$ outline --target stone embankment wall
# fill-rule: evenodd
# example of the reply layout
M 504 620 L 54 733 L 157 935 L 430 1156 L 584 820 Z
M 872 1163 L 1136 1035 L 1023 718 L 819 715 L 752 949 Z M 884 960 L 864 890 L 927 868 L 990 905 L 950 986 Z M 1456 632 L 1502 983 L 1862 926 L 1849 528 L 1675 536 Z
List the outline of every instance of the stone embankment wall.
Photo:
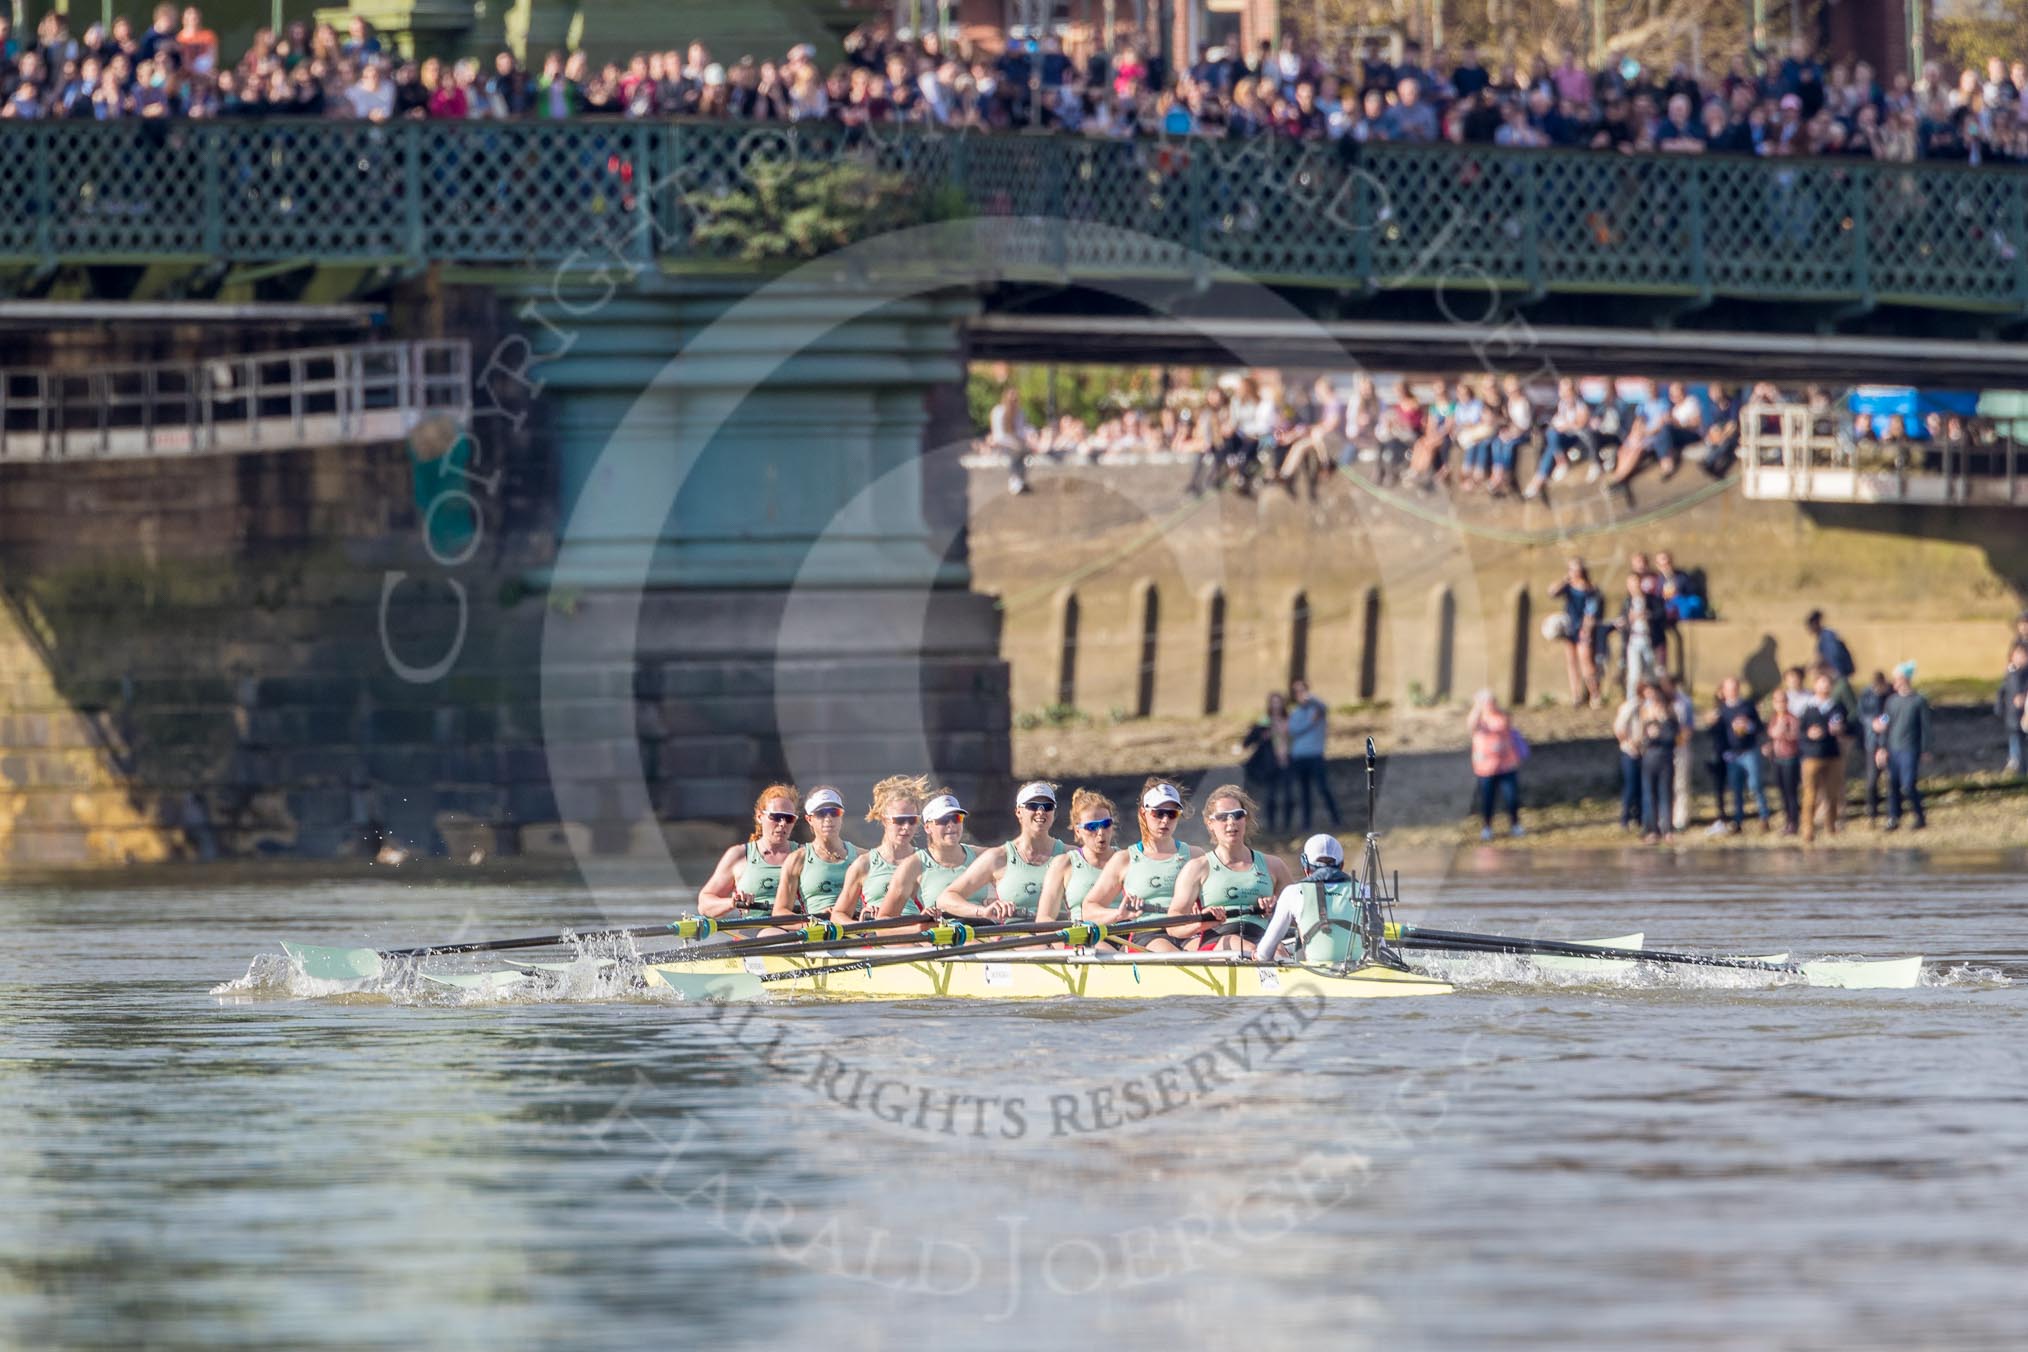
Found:
M 1487 686 L 1509 700 L 1567 699 L 1563 647 L 1540 636 L 1568 556 L 1582 556 L 1616 608 L 1629 552 L 1671 550 L 1679 566 L 1704 572 L 1719 619 L 1684 627 L 1686 673 L 1699 693 L 1733 673 L 1766 690 L 1781 667 L 1810 659 L 1804 615 L 1820 606 L 1866 670 L 1916 659 L 1923 679 L 1998 679 L 2013 618 L 2028 598 L 2028 518 L 2002 509 L 1819 508 L 1745 500 L 1736 489 L 1698 498 L 1695 471 L 1667 486 L 1637 480 L 1635 503 L 1607 498 L 1594 486 L 1567 489 L 1556 509 L 1472 500 L 1452 509 L 1437 495 L 1384 501 L 1343 481 L 1329 482 L 1315 506 L 1273 490 L 1256 499 L 1224 494 L 1193 500 L 1176 466 L 1039 470 L 1027 495 L 1009 496 L 1004 472 L 982 467 L 972 473 L 971 551 L 977 588 L 1000 597 L 1016 715 L 1068 703 L 1091 715 L 1254 713 L 1264 695 L 1301 670 L 1332 703 L 1458 701 Z
M 655 857 L 671 823 L 743 819 L 759 786 L 787 774 L 837 783 L 856 804 L 881 775 L 926 771 L 971 797 L 1009 774 L 1007 675 L 991 605 L 963 589 L 960 542 L 952 580 L 916 594 L 817 589 L 793 612 L 781 587 L 672 582 L 640 592 L 548 584 L 557 552 L 560 449 L 584 430 L 550 400 L 527 407 L 525 424 L 482 418 L 465 480 L 446 476 L 438 460 L 459 429 L 427 423 L 408 444 L 316 448 L 147 462 L 0 465 L 0 867 L 69 866 L 268 854 L 314 857 L 375 853 L 383 844 L 459 857 L 570 850 Z M 99 330 L 9 340 L 7 360 L 25 366 L 120 361 L 233 350 L 216 330 L 168 335 Z M 712 451 L 706 489 L 763 474 L 818 497 L 838 489 L 834 447 L 800 441 L 760 464 L 744 446 Z M 463 293 L 395 307 L 397 332 L 470 334 L 477 371 L 503 321 L 491 295 Z M 925 462 L 922 516 L 961 541 L 965 482 Z M 751 501 L 741 547 L 797 549 Z M 680 345 L 678 333 L 642 335 L 650 370 Z M 798 479 L 795 456 L 822 457 L 827 474 Z M 461 524 L 448 489 L 469 490 L 475 514 Z M 613 621 L 638 602 L 638 631 Z

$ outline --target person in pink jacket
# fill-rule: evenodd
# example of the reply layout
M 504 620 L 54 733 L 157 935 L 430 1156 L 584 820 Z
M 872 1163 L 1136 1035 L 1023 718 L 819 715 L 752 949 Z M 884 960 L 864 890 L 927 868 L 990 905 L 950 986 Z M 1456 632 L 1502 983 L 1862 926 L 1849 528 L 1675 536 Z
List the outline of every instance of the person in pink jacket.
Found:
M 1490 689 L 1480 691 L 1474 701 L 1468 720 L 1473 774 L 1477 777 L 1476 801 L 1482 820 L 1482 840 L 1492 840 L 1496 793 L 1508 819 L 1510 836 L 1524 834 L 1519 819 L 1518 794 L 1518 771 L 1526 754 L 1526 743 L 1515 728 L 1511 717 Z

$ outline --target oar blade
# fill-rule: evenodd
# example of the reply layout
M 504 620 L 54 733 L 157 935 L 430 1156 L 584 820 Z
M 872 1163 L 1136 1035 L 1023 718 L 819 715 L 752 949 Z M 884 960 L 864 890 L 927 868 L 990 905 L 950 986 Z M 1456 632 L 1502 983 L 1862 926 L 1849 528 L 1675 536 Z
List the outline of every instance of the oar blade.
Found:
M 1633 966 L 1630 960 L 1601 957 L 1586 957 L 1540 954 L 1531 959 L 1537 971 L 1597 976 L 1630 972 Z M 1576 940 L 1571 942 L 1583 947 L 1624 950 L 1641 950 L 1645 941 L 1645 933 L 1638 933 L 1597 940 Z
M 378 979 L 384 972 L 382 960 L 375 950 L 368 948 L 344 948 L 312 946 L 284 942 L 281 946 L 298 969 L 306 976 L 317 980 L 343 982 Z
M 762 999 L 765 987 L 757 976 L 745 973 L 733 974 L 711 974 L 674 971 L 661 965 L 648 969 L 686 1000 L 714 1003 Z
M 1857 961 L 1815 961 L 1802 964 L 1802 970 L 1811 986 L 1850 989 L 1909 989 L 1921 984 L 1922 959 L 1919 955 L 1900 959 Z

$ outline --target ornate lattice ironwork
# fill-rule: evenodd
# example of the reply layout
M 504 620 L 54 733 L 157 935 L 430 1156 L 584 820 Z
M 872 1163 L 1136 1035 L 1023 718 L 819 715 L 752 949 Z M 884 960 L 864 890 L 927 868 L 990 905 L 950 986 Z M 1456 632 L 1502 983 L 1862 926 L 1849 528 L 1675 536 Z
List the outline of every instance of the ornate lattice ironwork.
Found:
M 2028 307 L 2028 173 L 1988 168 L 1406 146 L 1169 139 L 1128 141 L 835 126 L 595 121 L 518 123 L 152 122 L 21 124 L 0 140 L 0 256 L 38 264 L 200 258 L 231 262 L 398 259 L 599 268 L 613 257 L 675 265 L 708 252 L 699 229 L 763 160 L 865 166 L 921 220 L 971 216 L 1029 218 L 988 265 L 1070 278 L 1170 277 L 1200 280 L 1218 267 L 1284 284 L 1381 289 L 1465 284 L 1506 291 L 1841 299 L 1994 310 Z

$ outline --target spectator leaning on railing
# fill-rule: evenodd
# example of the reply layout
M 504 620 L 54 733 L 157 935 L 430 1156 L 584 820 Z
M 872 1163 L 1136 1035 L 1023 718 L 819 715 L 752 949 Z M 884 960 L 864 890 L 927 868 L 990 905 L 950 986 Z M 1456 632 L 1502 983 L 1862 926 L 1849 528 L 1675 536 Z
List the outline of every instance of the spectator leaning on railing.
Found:
M 1825 64 L 1801 43 L 1778 66 L 1756 73 L 1736 56 L 1720 76 L 1678 62 L 1666 75 L 1626 55 L 1589 70 L 1566 50 L 1554 68 L 1545 56 L 1491 69 L 1469 43 L 1452 59 L 1409 42 L 1397 67 L 1374 46 L 1326 52 L 1291 35 L 1244 58 L 1210 46 L 1173 70 L 1124 37 L 1112 51 L 1064 49 L 1054 35 L 1037 42 L 906 37 L 880 18 L 847 37 L 842 61 L 823 69 L 811 44 L 795 44 L 781 58 L 718 61 L 698 42 L 592 68 L 579 54 L 542 53 L 536 79 L 509 53 L 437 68 L 430 88 L 420 67 L 394 60 L 363 18 L 353 17 L 343 40 L 330 25 L 292 22 L 280 33 L 262 29 L 229 69 L 199 9 L 162 6 L 140 34 L 124 16 L 74 37 L 64 13 L 45 14 L 27 43 L 0 20 L 0 115 L 11 118 L 169 116 L 375 116 L 380 100 L 348 98 L 373 66 L 397 92 L 394 116 L 490 119 L 592 115 L 1044 129 L 1104 137 L 1175 136 L 1575 147 L 1614 151 L 2028 163 L 2028 126 L 2018 114 L 2028 67 L 2015 61 L 1985 75 L 1928 64 L 1918 80 L 1881 83 L 1866 62 Z

